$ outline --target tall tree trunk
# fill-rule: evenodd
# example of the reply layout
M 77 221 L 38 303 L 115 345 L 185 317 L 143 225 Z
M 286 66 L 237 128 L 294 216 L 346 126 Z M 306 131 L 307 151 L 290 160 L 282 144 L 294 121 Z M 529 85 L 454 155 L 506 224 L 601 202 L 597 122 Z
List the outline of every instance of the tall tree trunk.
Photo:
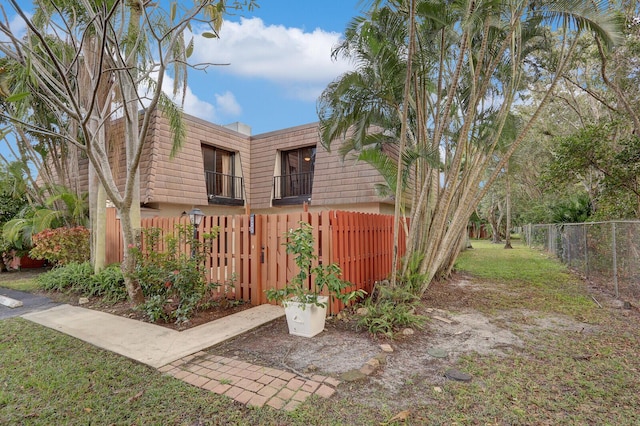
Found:
M 133 44 L 127 44 L 125 55 L 125 60 L 128 65 L 128 76 L 122 83 L 124 110 L 125 154 L 128 173 L 133 173 L 132 185 L 125 183 L 125 192 L 122 203 L 117 207 L 120 214 L 124 244 L 124 257 L 122 267 L 125 278 L 125 283 L 130 300 L 133 305 L 138 305 L 144 302 L 144 298 L 140 284 L 132 276 L 135 269 L 135 259 L 130 249 L 138 246 L 141 223 L 140 206 L 140 188 L 139 169 L 136 163 L 136 156 L 139 146 L 143 142 L 140 138 L 139 132 L 138 97 L 137 93 L 138 75 L 136 71 L 137 67 L 137 53 Z M 128 35 L 130 39 L 135 40 L 139 39 L 140 23 L 144 6 L 140 0 L 127 0 L 127 6 L 130 11 L 130 19 L 128 29 Z
M 511 240 L 511 189 L 509 173 L 509 163 L 507 162 L 505 167 L 506 183 L 506 221 L 505 244 L 504 249 L 512 249 Z
M 124 246 L 124 255 L 122 267 L 125 278 L 125 285 L 131 304 L 135 306 L 142 304 L 144 301 L 144 296 L 140 284 L 130 276 L 135 271 L 136 259 L 131 249 L 138 246 L 138 241 L 131 222 L 130 216 L 131 212 L 129 207 L 124 206 L 119 209 L 121 222 Z
M 96 102 L 100 107 L 91 109 L 91 117 L 88 124 L 89 132 L 95 138 L 95 143 L 103 149 L 107 146 L 109 135 L 109 118 L 105 119 L 111 110 L 111 84 L 109 80 L 100 75 L 103 71 L 98 66 L 101 47 L 97 36 L 89 36 L 83 47 L 83 65 L 81 69 L 81 78 L 85 87 L 94 87 L 98 81 Z M 94 165 L 89 160 L 88 169 L 89 211 L 90 228 L 91 232 L 90 258 L 95 274 L 105 267 L 106 260 L 106 199 L 105 190 L 96 173 Z M 88 110 L 92 100 L 88 96 L 90 91 L 86 91 L 82 100 L 84 108 Z
M 399 228 L 400 214 L 403 196 L 404 188 L 402 184 L 403 164 L 403 156 L 407 139 L 408 123 L 408 112 L 411 102 L 410 103 L 412 76 L 412 60 L 415 47 L 415 0 L 411 0 L 409 4 L 409 27 L 408 50 L 408 57 L 406 70 L 401 123 L 401 129 L 398 154 L 394 214 L 393 245 L 393 254 L 391 276 L 391 287 L 395 287 L 399 258 Z

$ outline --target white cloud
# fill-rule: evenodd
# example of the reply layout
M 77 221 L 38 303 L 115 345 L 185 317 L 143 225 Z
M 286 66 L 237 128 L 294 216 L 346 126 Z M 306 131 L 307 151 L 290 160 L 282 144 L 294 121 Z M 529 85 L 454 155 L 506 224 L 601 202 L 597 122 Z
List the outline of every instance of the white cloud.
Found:
M 242 109 L 236 100 L 234 94 L 228 91 L 222 94 L 214 94 L 215 101 L 215 105 L 201 99 L 187 86 L 183 108 L 186 113 L 210 122 L 218 122 L 223 117 L 226 121 L 232 117 L 240 115 Z M 173 92 L 173 86 L 174 82 L 171 76 L 165 75 L 163 82 L 163 92 L 173 99 L 178 105 L 181 100 L 181 94 L 174 97 Z M 157 80 L 157 76 L 152 76 L 153 80 Z M 144 102 L 145 106 L 149 102 Z
M 184 112 L 191 115 L 201 118 L 208 121 L 216 121 L 218 115 L 216 107 L 210 103 L 200 99 L 192 92 L 191 88 L 187 87 L 186 95 L 184 101 Z M 165 93 L 172 94 L 172 88 L 168 92 L 165 85 L 164 89 Z
M 223 95 L 217 94 L 215 96 L 216 104 L 218 109 L 224 112 L 225 115 L 231 115 L 236 116 L 241 114 L 242 110 L 241 106 L 238 103 L 233 93 L 226 91 Z
M 328 83 L 352 67 L 349 63 L 343 60 L 335 61 L 331 60 L 331 52 L 340 39 L 341 34 L 317 29 L 309 33 L 297 28 L 289 28 L 279 25 L 265 26 L 260 18 L 243 19 L 239 22 L 224 22 L 219 39 L 207 39 L 196 34 L 193 61 L 207 63 L 230 63 L 222 71 L 241 76 L 262 78 L 285 87 L 287 95 L 307 100 L 316 98 Z

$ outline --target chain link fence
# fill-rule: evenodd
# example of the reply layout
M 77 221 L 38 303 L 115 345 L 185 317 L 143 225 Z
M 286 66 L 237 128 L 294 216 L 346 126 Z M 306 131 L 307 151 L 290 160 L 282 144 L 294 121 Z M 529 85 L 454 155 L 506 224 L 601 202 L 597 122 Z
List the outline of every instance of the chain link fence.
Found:
M 527 225 L 522 227 L 521 234 L 525 243 L 530 247 L 541 249 L 555 255 L 565 263 L 582 274 L 602 290 L 622 300 L 640 300 L 640 221 L 612 221 L 574 224 L 557 224 Z

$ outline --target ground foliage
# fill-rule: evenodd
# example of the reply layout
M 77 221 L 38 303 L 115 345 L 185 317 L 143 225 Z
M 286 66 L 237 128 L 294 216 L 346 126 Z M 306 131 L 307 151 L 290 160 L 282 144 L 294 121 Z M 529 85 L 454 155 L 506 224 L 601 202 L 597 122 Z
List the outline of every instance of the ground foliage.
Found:
M 285 323 L 276 322 L 210 351 L 278 368 L 294 364 L 296 352 L 310 347 L 317 351 L 304 354 L 307 364 L 311 355 L 321 361 L 331 352 L 331 359 L 323 361 L 341 369 L 355 361 L 352 349 L 376 348 L 379 343 L 389 343 L 395 348 L 381 369 L 364 382 L 342 383 L 332 399 L 309 399 L 291 414 L 266 408 L 251 410 L 226 398 L 187 385 L 141 365 L 21 319 L 0 321 L 0 369 L 13 372 L 0 381 L 0 418 L 11 424 L 236 424 L 244 425 L 263 424 L 381 424 L 404 412 L 405 424 L 550 424 L 608 424 L 631 425 L 640 422 L 637 407 L 640 403 L 639 312 L 590 288 L 559 263 L 517 244 L 513 250 L 473 241 L 475 249 L 465 252 L 458 263 L 455 279 L 447 283 L 436 282 L 418 306 L 418 313 L 437 308 L 460 322 L 465 315 L 484 316 L 494 328 L 514 334 L 520 344 L 483 351 L 460 351 L 448 360 L 431 359 L 426 353 L 436 342 L 440 344 L 456 338 L 463 343 L 472 330 L 456 336 L 437 320 L 429 321 L 424 330 L 416 329 L 414 335 L 390 340 L 372 339 L 368 333 L 355 331 L 356 314 L 348 314 L 344 320 L 329 320 L 326 340 L 310 339 L 301 342 L 299 337 L 287 335 Z M 470 384 L 444 380 L 442 371 L 453 366 L 474 376 Z M 600 309 L 591 296 L 604 306 Z
M 207 281 L 205 271 L 206 258 L 210 257 L 213 242 L 217 237 L 218 229 L 214 228 L 212 232 L 198 236 L 194 231 L 193 225 L 177 224 L 173 233 L 163 236 L 160 228 L 148 228 L 143 230 L 143 247 L 134 247 L 130 249 L 136 258 L 136 266 L 131 277 L 142 286 L 145 301 L 139 308 L 151 322 L 165 321 L 179 324 L 187 322 L 200 310 L 205 310 L 216 304 L 233 302 L 227 298 L 225 293 L 234 287 L 233 277 L 224 282 Z

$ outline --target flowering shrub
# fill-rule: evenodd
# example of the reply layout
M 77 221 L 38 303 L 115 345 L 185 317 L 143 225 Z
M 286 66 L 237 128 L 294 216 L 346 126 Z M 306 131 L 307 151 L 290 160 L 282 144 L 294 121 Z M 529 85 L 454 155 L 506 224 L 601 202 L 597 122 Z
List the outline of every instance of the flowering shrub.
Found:
M 169 235 L 164 238 L 164 251 L 159 250 L 161 239 L 161 230 L 157 228 L 144 229 L 142 235 L 146 248 L 145 252 L 135 247 L 131 248 L 132 253 L 136 256 L 136 270 L 132 277 L 140 283 L 146 299 L 145 303 L 140 307 L 152 322 L 162 321 L 173 321 L 180 323 L 188 321 L 195 311 L 205 303 L 204 299 L 211 289 L 220 285 L 216 283 L 207 284 L 204 271 L 205 260 L 211 251 L 212 242 L 217 236 L 217 230 L 209 234 L 203 235 L 203 242 L 193 238 L 193 225 L 176 225 L 175 235 Z
M 68 264 L 73 262 L 80 263 L 87 261 L 90 256 L 89 230 L 82 226 L 78 226 L 71 228 L 64 228 L 48 229 L 32 236 L 33 247 L 29 253 L 33 259 L 45 259 L 53 264 L 62 265 Z

